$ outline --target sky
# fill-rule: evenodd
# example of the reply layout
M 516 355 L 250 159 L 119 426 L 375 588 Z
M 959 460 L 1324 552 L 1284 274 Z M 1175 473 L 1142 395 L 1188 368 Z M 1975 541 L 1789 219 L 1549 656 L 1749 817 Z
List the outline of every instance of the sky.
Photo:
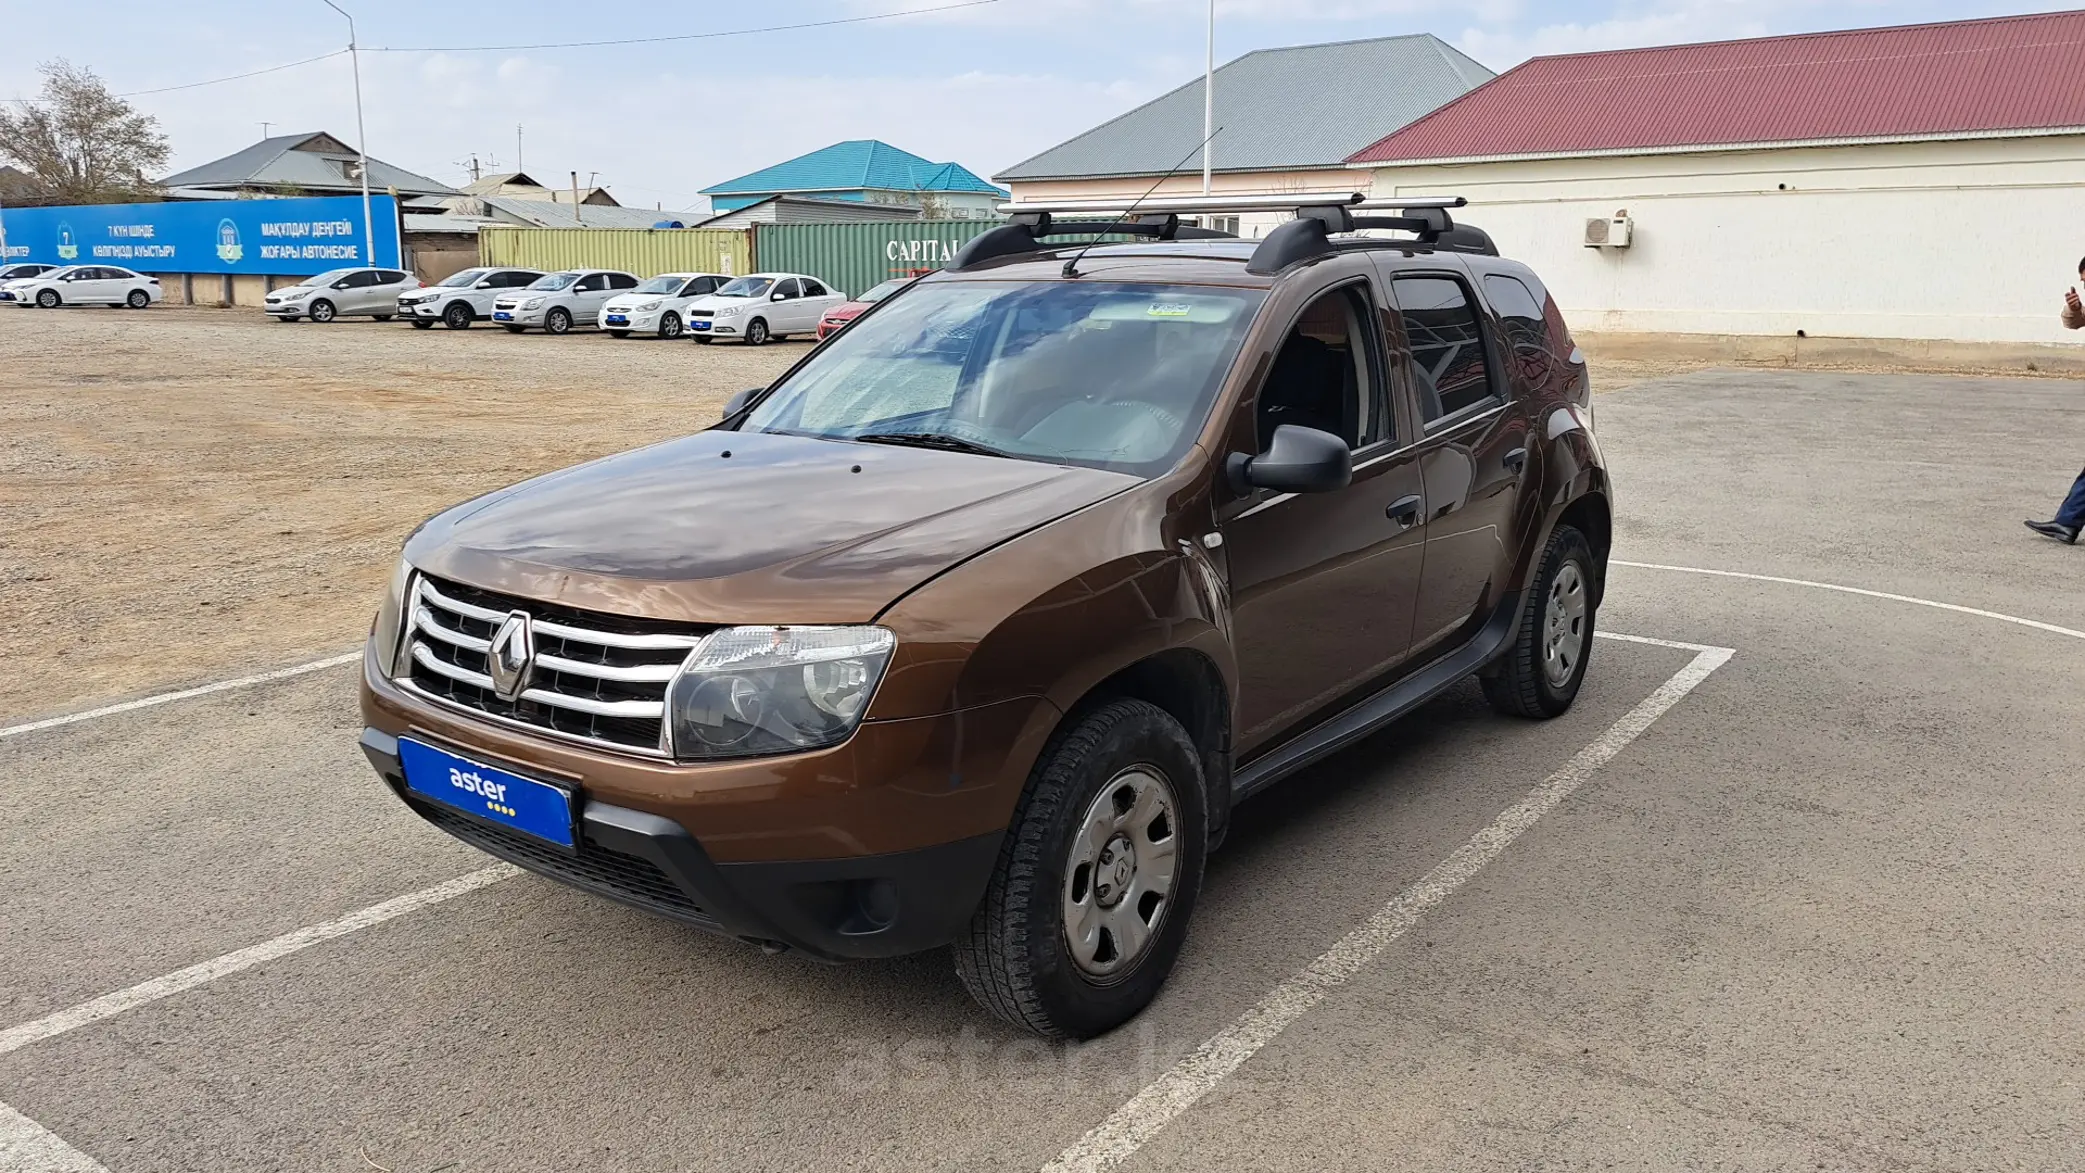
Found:
M 468 182 L 472 157 L 488 172 L 520 164 L 546 183 L 594 179 L 627 205 L 699 212 L 701 188 L 843 139 L 878 138 L 938 162 L 952 160 L 988 176 L 1190 80 L 1203 69 L 1208 8 L 1205 0 L 994 0 L 948 11 L 953 0 L 771 0 L 750 6 L 519 1 L 457 5 L 335 0 L 356 19 L 368 153 L 446 183 Z M 269 133 L 324 130 L 355 143 L 354 78 L 346 55 L 222 84 L 138 94 L 280 65 L 346 48 L 348 22 L 320 0 L 78 0 L 49 4 L 0 2 L 0 100 L 34 97 L 38 63 L 61 58 L 94 71 L 163 126 L 179 169 L 225 155 Z M 1429 31 L 1499 72 L 1533 55 L 2042 11 L 2048 7 L 1969 0 L 1682 0 L 1217 0 L 1217 63 L 1259 48 Z M 695 34 L 866 17 L 847 25 L 577 49 L 510 46 Z

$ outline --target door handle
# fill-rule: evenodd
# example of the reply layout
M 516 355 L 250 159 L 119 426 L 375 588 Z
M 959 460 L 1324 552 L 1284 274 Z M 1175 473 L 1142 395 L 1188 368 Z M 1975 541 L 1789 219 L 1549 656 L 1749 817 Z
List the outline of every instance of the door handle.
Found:
M 1503 465 L 1517 475 L 1523 472 L 1527 461 L 1528 454 L 1526 448 L 1522 447 L 1510 450 L 1504 456 L 1502 461 Z
M 1401 498 L 1390 504 L 1386 510 L 1386 517 L 1397 523 L 1400 530 L 1406 530 L 1412 527 L 1417 521 L 1422 503 L 1421 497 L 1414 495 Z

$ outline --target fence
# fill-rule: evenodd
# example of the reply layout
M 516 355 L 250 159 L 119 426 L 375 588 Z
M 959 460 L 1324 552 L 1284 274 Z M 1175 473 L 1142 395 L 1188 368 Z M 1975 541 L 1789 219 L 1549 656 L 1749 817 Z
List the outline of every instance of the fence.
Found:
M 486 265 L 525 267 L 548 271 L 590 267 L 622 270 L 645 277 L 667 272 L 715 272 L 741 274 L 752 271 L 751 243 L 747 232 L 692 229 L 612 229 L 487 226 L 479 234 L 480 256 Z

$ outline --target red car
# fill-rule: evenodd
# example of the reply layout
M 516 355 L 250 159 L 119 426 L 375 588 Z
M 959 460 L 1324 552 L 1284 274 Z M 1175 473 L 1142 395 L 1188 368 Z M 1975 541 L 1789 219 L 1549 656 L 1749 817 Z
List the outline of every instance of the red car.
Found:
M 822 341 L 864 312 L 873 304 L 887 297 L 912 281 L 912 277 L 890 279 L 875 286 L 852 300 L 837 305 L 826 311 L 818 323 L 816 334 L 817 340 Z

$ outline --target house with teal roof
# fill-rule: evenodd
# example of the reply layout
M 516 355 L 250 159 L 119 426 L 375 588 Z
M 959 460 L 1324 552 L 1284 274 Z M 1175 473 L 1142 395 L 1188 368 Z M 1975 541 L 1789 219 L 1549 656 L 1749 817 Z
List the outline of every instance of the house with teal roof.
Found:
M 996 206 L 1010 194 L 952 161 L 937 163 L 877 140 L 853 140 L 837 143 L 738 178 L 703 188 L 715 213 L 728 213 L 780 195 L 839 201 L 920 206 L 933 216 L 957 219 L 996 218 Z

